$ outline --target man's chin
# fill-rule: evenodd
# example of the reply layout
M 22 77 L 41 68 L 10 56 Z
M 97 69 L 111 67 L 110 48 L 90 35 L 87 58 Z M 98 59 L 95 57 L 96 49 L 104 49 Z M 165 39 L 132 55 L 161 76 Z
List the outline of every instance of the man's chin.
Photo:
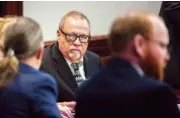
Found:
M 74 63 L 79 62 L 80 61 L 82 57 L 80 56 L 75 56 L 69 55 L 70 61 Z
M 82 57 L 83 59 L 83 55 L 82 51 L 81 51 L 77 49 L 72 49 L 70 50 L 68 55 L 72 63 L 73 62 L 77 62 L 81 61 Z
M 145 74 L 148 76 L 153 78 L 157 80 L 163 80 L 164 78 L 164 70 L 163 72 L 164 69 L 160 67 L 153 67 L 155 68 L 150 68 L 145 71 Z
M 82 60 L 79 58 L 71 58 L 71 62 L 73 63 L 77 63 L 78 62 Z

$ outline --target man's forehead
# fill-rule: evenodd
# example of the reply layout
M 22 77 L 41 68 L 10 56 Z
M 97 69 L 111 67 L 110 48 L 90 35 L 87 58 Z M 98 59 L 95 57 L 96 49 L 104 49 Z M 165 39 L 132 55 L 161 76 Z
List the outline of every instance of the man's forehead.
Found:
M 67 22 L 67 24 L 71 23 L 72 24 L 83 23 L 88 25 L 88 23 L 86 19 L 83 19 L 79 17 L 68 17 L 65 21 L 65 25 Z
M 156 38 L 157 36 L 156 40 L 160 40 L 165 43 L 168 44 L 169 44 L 169 36 L 167 32 L 166 32 L 161 31 L 157 32 Z
M 164 22 L 163 23 L 163 19 L 162 21 L 159 17 L 151 16 L 149 18 L 152 23 L 152 25 L 154 36 L 156 40 L 160 40 L 165 43 L 169 43 L 169 37 L 168 30 Z
M 75 18 L 69 17 L 71 18 L 66 19 L 66 20 L 63 27 L 64 27 L 64 29 L 74 28 L 78 28 L 86 30 L 90 31 L 89 30 L 89 25 L 87 21 L 85 19 Z

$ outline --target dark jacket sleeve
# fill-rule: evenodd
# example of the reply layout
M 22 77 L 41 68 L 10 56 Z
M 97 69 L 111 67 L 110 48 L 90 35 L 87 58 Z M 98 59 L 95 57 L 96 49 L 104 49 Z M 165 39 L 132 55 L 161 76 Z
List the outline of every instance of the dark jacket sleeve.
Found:
M 180 36 L 179 32 L 180 30 L 180 16 L 177 14 L 180 14 L 180 2 L 178 1 L 163 1 L 161 7 L 159 15 L 164 19 L 165 23 L 168 28 L 169 33 L 170 37 L 170 45 L 169 50 L 171 59 L 170 60 L 165 71 L 165 81 L 172 87 L 176 89 L 180 88 L 180 50 L 179 46 L 180 42 Z
M 46 76 L 48 77 L 42 79 L 42 80 L 38 82 L 40 83 L 37 83 L 36 88 L 34 90 L 33 97 L 34 103 L 34 107 L 35 113 L 37 113 L 38 118 L 61 118 L 60 112 L 56 104 L 56 101 L 58 93 L 56 83 L 54 79 L 50 76 Z
M 153 107 L 155 111 L 156 109 L 157 113 L 163 115 L 162 117 L 165 116 L 168 118 L 179 118 L 180 116 L 180 112 L 177 105 L 177 99 L 175 95 L 167 85 L 165 85 L 161 86 L 158 90 L 157 88 L 156 93 L 155 95 L 157 95 L 153 98 L 156 100 L 152 100 L 155 102 L 154 105 L 157 105 Z
M 172 2 L 164 1 L 163 1 L 161 6 L 159 14 L 163 19 L 168 29 L 170 37 L 170 41 L 172 41 L 174 39 L 173 34 L 174 26 L 173 28 L 173 23 L 171 23 L 169 16 L 169 14 L 172 9 L 172 5 L 173 3 Z

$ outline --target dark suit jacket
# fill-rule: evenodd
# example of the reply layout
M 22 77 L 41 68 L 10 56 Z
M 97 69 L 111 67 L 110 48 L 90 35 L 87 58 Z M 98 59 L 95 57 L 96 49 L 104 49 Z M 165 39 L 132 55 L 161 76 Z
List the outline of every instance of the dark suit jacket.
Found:
M 56 83 L 53 78 L 49 75 L 39 71 L 25 64 L 20 63 L 19 70 L 20 68 L 18 75 L 9 83 L 7 87 L 3 88 L 0 88 L 0 118 L 61 118 L 59 110 L 57 107 L 56 102 L 57 95 L 58 93 Z
M 174 88 L 177 89 L 179 89 L 180 87 L 180 45 L 180 25 L 180 2 L 178 1 L 163 1 L 162 4 L 160 11 L 160 15 L 164 20 L 169 31 L 170 37 L 170 54 L 171 58 L 167 66 L 167 69 L 165 71 L 165 81 Z
M 60 95 L 58 98 L 58 102 L 68 101 L 72 101 L 76 100 L 77 88 L 78 86 L 76 80 L 75 80 L 71 71 L 67 63 L 62 54 L 59 50 L 58 46 L 58 42 L 56 42 L 56 43 L 46 48 L 45 49 L 43 60 L 40 70 L 47 72 L 52 75 L 53 75 L 56 80 L 57 81 Z M 90 77 L 100 69 L 100 57 L 94 53 L 89 51 L 87 51 L 84 56 L 84 69 L 86 78 L 88 78 Z
M 131 64 L 123 60 L 117 58 L 113 58 L 104 68 L 91 79 L 82 86 L 77 98 L 77 104 L 75 109 L 76 111 L 75 118 L 130 118 L 134 117 L 141 118 L 174 118 L 178 117 L 179 112 L 178 110 L 176 97 L 171 91 L 166 84 L 152 78 L 146 77 L 142 77 Z

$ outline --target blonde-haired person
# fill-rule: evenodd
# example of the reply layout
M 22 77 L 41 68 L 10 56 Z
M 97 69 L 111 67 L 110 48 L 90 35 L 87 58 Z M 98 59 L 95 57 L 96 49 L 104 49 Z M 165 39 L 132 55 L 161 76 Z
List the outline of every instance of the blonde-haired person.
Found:
M 43 38 L 41 29 L 38 23 L 30 18 L 24 17 L 18 17 L 14 22 L 9 23 L 4 32 L 4 58 L 0 62 L 0 114 L 1 118 L 61 118 L 60 112 L 56 104 L 56 98 L 58 93 L 55 80 L 49 75 L 39 71 L 39 70 L 44 49 Z
M 3 36 L 4 30 L 6 25 L 9 25 L 7 24 L 13 21 L 17 18 L 17 16 L 13 16 L 9 15 L 8 16 L 0 17 L 0 59 L 2 59 L 4 54 L 3 53 L 3 45 L 4 41 Z

